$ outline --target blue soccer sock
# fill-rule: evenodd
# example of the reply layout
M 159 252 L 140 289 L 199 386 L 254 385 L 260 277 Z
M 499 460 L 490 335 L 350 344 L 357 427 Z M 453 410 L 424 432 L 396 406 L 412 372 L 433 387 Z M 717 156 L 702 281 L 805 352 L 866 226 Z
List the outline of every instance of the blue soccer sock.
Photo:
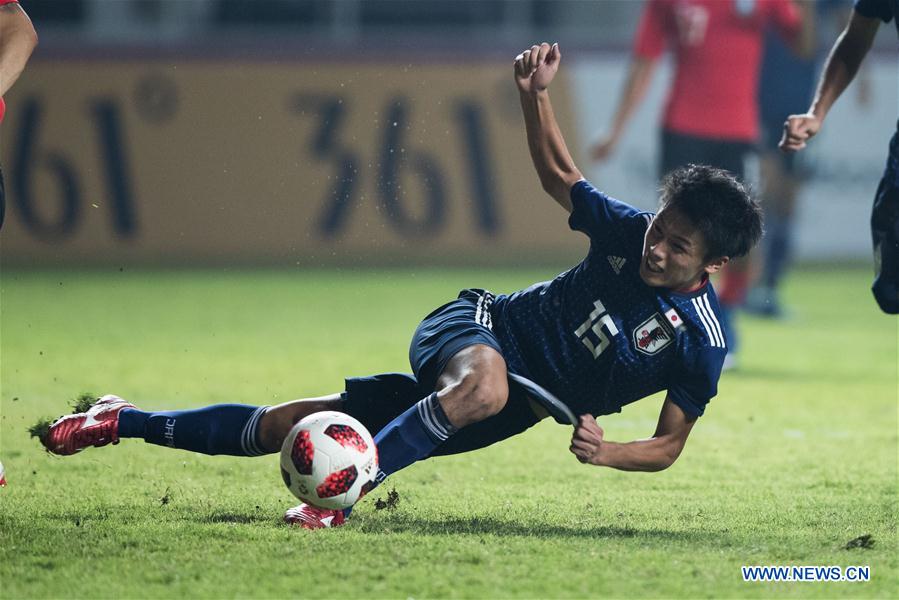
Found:
M 388 476 L 428 456 L 441 444 L 458 430 L 449 420 L 439 402 L 436 391 L 415 404 L 386 425 L 373 439 L 378 450 L 379 464 L 379 471 L 376 478 L 376 485 L 380 485 Z M 352 507 L 343 510 L 344 516 L 348 517 L 352 511 Z
M 263 407 L 235 404 L 219 404 L 200 409 L 179 411 L 145 412 L 135 409 L 123 409 L 119 414 L 118 434 L 120 438 L 143 438 L 146 442 L 210 455 L 257 456 L 266 454 L 258 439 L 258 424 L 267 407 Z
M 448 419 L 439 402 L 435 392 L 418 402 L 385 426 L 373 439 L 378 449 L 379 461 L 378 482 L 395 472 L 427 457 L 436 448 L 457 431 Z

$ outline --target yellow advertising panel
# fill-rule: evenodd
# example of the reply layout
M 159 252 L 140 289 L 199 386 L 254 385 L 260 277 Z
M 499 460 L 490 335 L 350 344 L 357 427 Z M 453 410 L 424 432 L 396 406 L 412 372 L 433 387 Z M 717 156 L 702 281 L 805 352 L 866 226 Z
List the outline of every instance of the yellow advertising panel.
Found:
M 541 189 L 530 160 L 510 63 L 297 62 L 204 60 L 35 61 L 7 98 L 8 110 L 2 126 L 2 162 L 7 188 L 7 218 L 0 237 L 3 264 L 230 263 L 310 264 L 434 259 L 485 262 L 582 252 L 585 239 L 567 228 L 566 215 Z M 573 147 L 574 137 L 568 92 L 563 72 L 552 90 L 556 113 Z

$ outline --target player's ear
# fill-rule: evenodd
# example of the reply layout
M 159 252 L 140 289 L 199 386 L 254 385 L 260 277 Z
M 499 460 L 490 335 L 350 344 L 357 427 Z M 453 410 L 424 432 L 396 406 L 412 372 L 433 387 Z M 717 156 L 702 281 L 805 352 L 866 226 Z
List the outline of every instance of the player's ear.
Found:
M 724 257 L 719 257 L 707 262 L 704 268 L 705 272 L 710 275 L 719 272 L 729 261 L 729 257 L 723 256 Z

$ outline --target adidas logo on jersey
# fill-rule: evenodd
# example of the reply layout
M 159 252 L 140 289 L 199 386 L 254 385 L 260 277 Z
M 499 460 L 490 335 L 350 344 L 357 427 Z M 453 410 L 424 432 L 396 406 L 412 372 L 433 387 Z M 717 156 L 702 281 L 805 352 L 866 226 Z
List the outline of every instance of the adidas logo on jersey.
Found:
M 608 261 L 615 274 L 618 275 L 626 262 L 626 258 L 615 256 L 607 256 Z

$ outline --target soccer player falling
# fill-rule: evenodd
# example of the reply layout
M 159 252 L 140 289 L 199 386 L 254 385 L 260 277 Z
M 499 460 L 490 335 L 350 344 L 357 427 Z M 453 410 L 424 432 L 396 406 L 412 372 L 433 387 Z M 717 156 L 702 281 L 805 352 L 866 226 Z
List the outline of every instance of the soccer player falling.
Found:
M 732 258 L 745 255 L 761 236 L 761 212 L 742 185 L 728 172 L 694 164 L 671 173 L 662 184 L 659 213 L 641 212 L 594 189 L 574 165 L 554 116 L 548 90 L 562 59 L 558 44 L 532 46 L 514 59 L 514 74 L 526 126 L 528 146 L 543 189 L 569 214 L 569 226 L 588 235 L 591 245 L 584 261 L 553 279 L 506 296 L 480 289 L 469 289 L 425 317 L 411 338 L 410 361 L 414 375 L 394 373 L 347 379 L 344 392 L 325 397 L 296 400 L 272 407 L 223 404 L 185 411 L 143 412 L 119 397 L 106 395 L 83 412 L 59 418 L 40 438 L 49 451 L 63 456 L 135 436 L 151 443 L 208 454 L 254 456 L 277 452 L 292 426 L 303 417 L 322 410 L 342 411 L 359 419 L 374 435 L 380 458 L 379 480 L 426 457 L 471 451 L 519 434 L 544 418 L 554 395 L 577 416 L 569 450 L 583 463 L 636 471 L 657 471 L 669 467 L 681 453 L 691 429 L 716 391 L 727 344 L 718 320 L 718 301 L 708 278 Z M 652 437 L 627 443 L 608 442 L 594 417 L 619 412 L 623 406 L 662 390 L 668 390 Z M 341 525 L 348 513 L 301 505 L 286 512 L 285 521 L 310 528 Z

